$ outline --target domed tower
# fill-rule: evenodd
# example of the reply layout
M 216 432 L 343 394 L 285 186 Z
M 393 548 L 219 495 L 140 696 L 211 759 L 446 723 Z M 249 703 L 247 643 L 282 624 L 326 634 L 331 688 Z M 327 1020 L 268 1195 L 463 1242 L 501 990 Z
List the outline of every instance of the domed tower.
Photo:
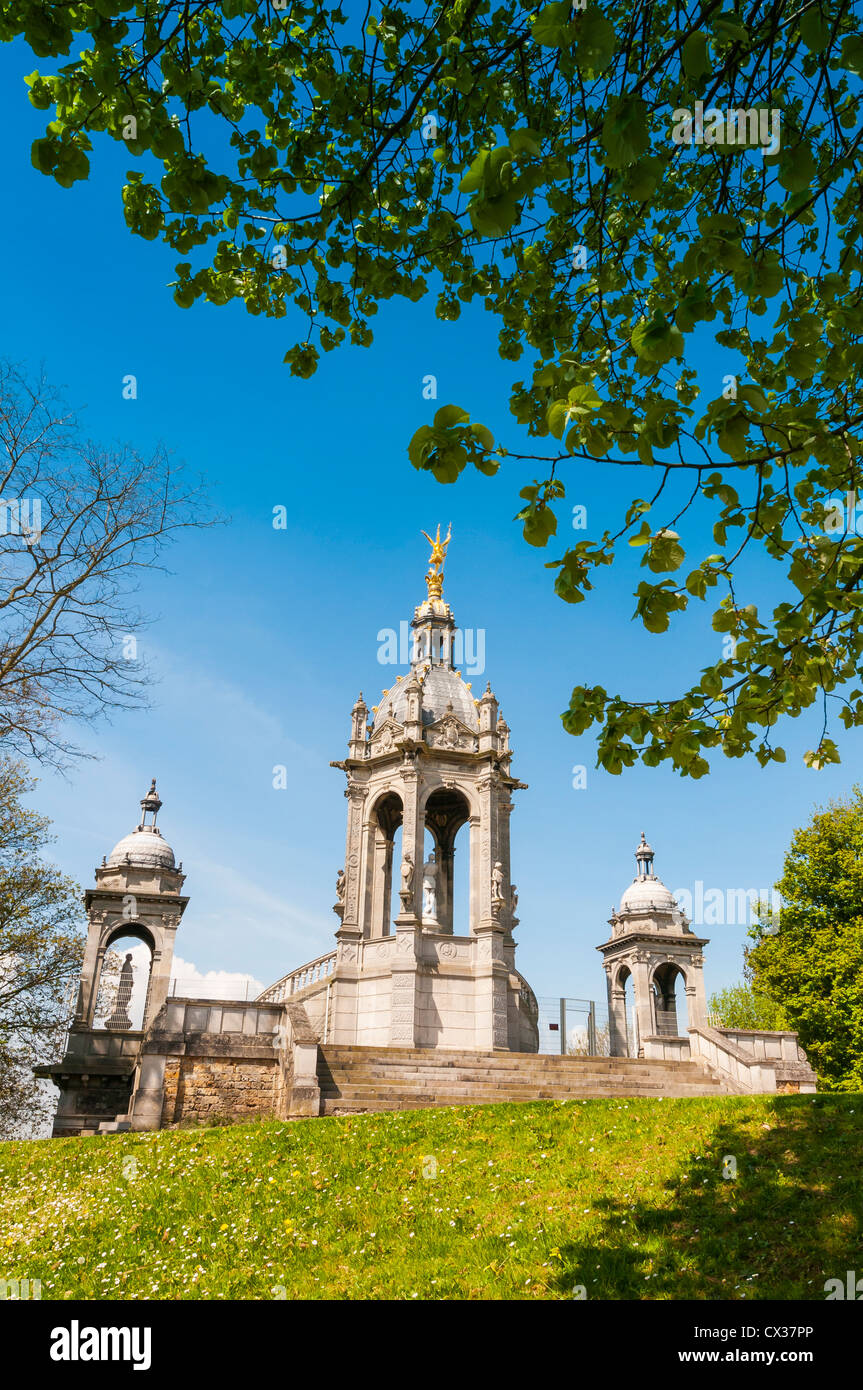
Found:
M 362 697 L 353 707 L 348 759 L 333 764 L 347 773 L 348 814 L 345 864 L 335 910 L 340 919 L 329 1040 L 346 1043 L 534 1050 L 519 1018 L 519 990 L 528 988 L 515 971 L 514 890 L 510 877 L 510 818 L 513 792 L 525 786 L 510 774 L 509 732 L 490 687 L 478 698 L 457 669 L 456 621 L 443 595 L 443 565 L 451 534 L 441 541 L 439 527 L 425 580 L 428 594 L 414 612 L 409 670 L 384 691 L 369 720 Z M 455 904 L 454 857 L 457 851 L 469 855 L 467 904 Z M 394 836 L 402 828 L 402 861 L 394 866 Z M 395 876 L 401 909 L 391 920 L 390 906 Z M 426 832 L 435 846 L 426 860 Z
M 37 1075 L 49 1076 L 61 1091 L 54 1128 L 55 1136 L 88 1132 L 126 1113 L 135 1087 L 141 1046 L 148 1029 L 168 997 L 176 933 L 189 898 L 181 893 L 184 880 L 182 870 L 156 822 L 161 805 L 154 780 L 141 803 L 141 818 L 134 830 L 119 841 L 95 872 L 96 887 L 86 890 L 83 900 L 88 914 L 88 932 L 74 1016 L 62 1061 L 38 1070 Z M 106 954 L 118 939 L 135 937 L 147 947 L 150 962 L 141 1022 L 135 1028 L 127 1010 L 131 987 L 131 956 L 127 958 L 117 986 L 100 990 Z
M 611 938 L 598 948 L 603 954 L 607 983 L 611 1055 L 666 1055 L 670 1052 L 688 1055 L 685 1027 L 706 1024 L 706 1005 L 703 976 L 703 949 L 709 939 L 696 937 L 690 930 L 688 919 L 654 869 L 654 853 L 643 832 L 635 853 L 637 872 L 610 918 Z M 682 979 L 687 1017 L 685 1025 L 678 1009 L 676 986 Z M 627 986 L 631 980 L 633 1027 L 627 1018 Z
M 180 894 L 185 878 L 171 848 L 156 823 L 161 806 L 154 778 L 147 794 L 141 801 L 141 818 L 136 828 L 120 840 L 95 872 L 96 887 L 85 891 L 84 902 L 88 915 L 89 927 L 74 1027 L 92 1028 L 104 957 L 114 941 L 127 936 L 139 938 L 151 951 L 151 968 L 141 1028 L 144 1032 L 167 998 L 177 929 L 189 898 Z

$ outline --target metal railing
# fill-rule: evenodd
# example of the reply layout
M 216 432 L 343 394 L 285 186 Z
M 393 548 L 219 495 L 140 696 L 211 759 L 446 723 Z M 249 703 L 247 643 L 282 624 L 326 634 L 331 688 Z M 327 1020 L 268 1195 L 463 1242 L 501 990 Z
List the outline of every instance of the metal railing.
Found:
M 286 975 L 262 992 L 257 998 L 259 1002 L 278 1003 L 317 982 L 326 980 L 332 973 L 335 966 L 337 951 L 333 950 Z
M 226 981 L 177 978 L 171 978 L 167 997 L 210 999 L 238 1002 L 248 1002 L 258 997 L 255 992 L 257 982 L 251 977 L 244 981 Z

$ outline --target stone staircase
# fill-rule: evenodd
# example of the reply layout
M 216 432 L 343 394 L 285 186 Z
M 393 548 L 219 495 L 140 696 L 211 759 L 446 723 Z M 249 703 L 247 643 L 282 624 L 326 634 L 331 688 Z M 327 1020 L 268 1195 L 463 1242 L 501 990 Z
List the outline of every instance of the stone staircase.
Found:
M 443 1106 L 457 1106 L 551 1099 L 581 1099 L 591 1097 L 631 1097 L 712 1096 L 731 1093 L 731 1086 L 698 1062 L 567 1056 L 501 1052 L 479 1052 L 363 1046 L 319 1045 L 317 1074 L 321 1092 L 321 1114 L 330 1115 Z

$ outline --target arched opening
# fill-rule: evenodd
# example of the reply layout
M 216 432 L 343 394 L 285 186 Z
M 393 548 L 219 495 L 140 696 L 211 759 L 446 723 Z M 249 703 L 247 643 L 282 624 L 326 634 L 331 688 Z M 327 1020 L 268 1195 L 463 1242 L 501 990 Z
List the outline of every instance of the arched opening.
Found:
M 463 793 L 453 788 L 438 788 L 429 796 L 425 809 L 424 859 L 427 867 L 433 852 L 435 865 L 424 870 L 423 925 L 452 934 L 467 936 L 470 932 L 470 900 L 469 887 L 470 865 L 469 831 L 465 829 L 471 810 Z
M 140 1030 L 144 1027 L 152 968 L 153 946 L 148 934 L 135 932 L 134 928 L 124 927 L 108 940 L 102 962 L 94 1011 L 93 1028 L 117 1032 Z
M 652 985 L 652 1001 L 655 1031 L 658 1036 L 681 1037 L 687 1036 L 688 1020 L 684 973 L 675 963 L 667 962 L 657 967 L 654 973 Z
M 623 995 L 623 1002 L 621 1024 L 623 1035 L 623 1055 L 629 1057 L 638 1057 L 640 1042 L 638 1035 L 637 1020 L 634 997 L 634 982 L 630 971 L 627 966 L 622 966 L 618 976 L 618 987 Z
M 368 915 L 369 935 L 373 938 L 390 935 L 394 918 L 400 910 L 399 890 L 401 886 L 400 872 L 402 856 L 402 841 L 401 828 L 403 816 L 402 802 L 396 793 L 388 792 L 375 804 L 370 819 L 370 877 L 367 889 L 371 896 L 370 911 Z

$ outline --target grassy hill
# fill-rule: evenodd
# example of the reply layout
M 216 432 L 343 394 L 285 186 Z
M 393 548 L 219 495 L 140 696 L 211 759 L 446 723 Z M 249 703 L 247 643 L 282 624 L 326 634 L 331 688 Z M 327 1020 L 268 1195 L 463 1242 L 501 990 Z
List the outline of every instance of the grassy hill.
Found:
M 424 1111 L 81 1139 L 0 1143 L 0 1275 L 42 1280 L 42 1299 L 310 1298 L 571 1298 L 579 1285 L 589 1298 L 824 1299 L 824 1280 L 863 1268 L 863 1189 L 861 1181 L 863 1094 L 813 1097 L 595 1100 Z

